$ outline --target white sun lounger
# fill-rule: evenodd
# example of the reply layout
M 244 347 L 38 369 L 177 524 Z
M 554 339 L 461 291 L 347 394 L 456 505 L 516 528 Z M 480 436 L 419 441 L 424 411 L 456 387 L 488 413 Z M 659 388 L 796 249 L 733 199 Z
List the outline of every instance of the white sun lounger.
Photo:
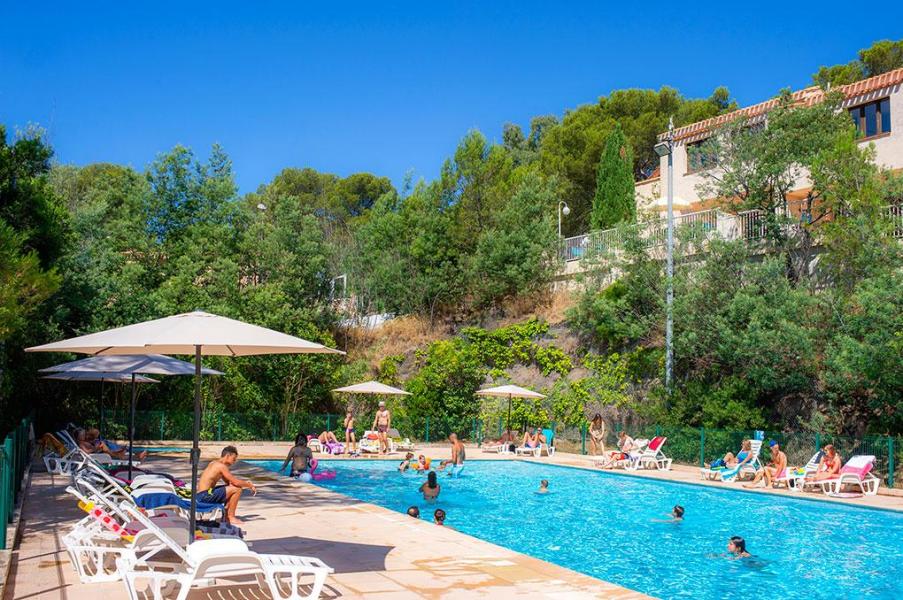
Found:
M 144 580 L 150 582 L 150 596 L 155 600 L 162 600 L 164 589 L 168 592 L 175 588 L 179 589 L 175 600 L 185 600 L 194 586 L 208 587 L 214 581 L 242 581 L 252 578 L 262 585 L 267 587 L 274 600 L 313 600 L 319 597 L 327 577 L 333 570 L 320 560 L 312 557 L 260 554 L 253 552 L 241 539 L 216 539 L 195 541 L 184 549 L 163 530 L 157 527 L 132 506 L 123 503 L 122 509 L 134 515 L 138 520 L 145 519 L 148 529 L 154 529 L 157 536 L 182 561 L 171 570 L 158 569 L 143 560 L 135 553 L 124 552 L 115 562 L 123 578 L 129 599 L 136 600 L 147 597 L 138 587 L 138 582 Z M 310 593 L 302 596 L 299 583 L 300 576 L 312 576 Z
M 763 443 L 763 440 L 750 440 L 750 453 L 751 457 L 740 468 L 733 477 L 723 478 L 725 472 L 733 472 L 733 468 L 722 469 L 700 468 L 701 477 L 706 480 L 733 482 L 737 481 L 745 474 L 755 475 L 758 470 L 762 468 L 761 462 L 759 457 Z
M 650 464 L 659 470 L 669 470 L 673 459 L 668 457 L 663 453 L 662 448 L 667 440 L 667 437 L 661 436 L 656 436 L 639 452 L 629 454 L 630 460 L 626 467 L 628 470 L 637 470 L 641 468 L 647 468 Z
M 844 485 L 858 487 L 862 494 L 872 496 L 877 494 L 881 481 L 871 473 L 876 458 L 872 455 L 856 455 L 849 459 L 841 469 L 837 477 L 817 482 L 825 493 L 829 495 L 840 495 Z

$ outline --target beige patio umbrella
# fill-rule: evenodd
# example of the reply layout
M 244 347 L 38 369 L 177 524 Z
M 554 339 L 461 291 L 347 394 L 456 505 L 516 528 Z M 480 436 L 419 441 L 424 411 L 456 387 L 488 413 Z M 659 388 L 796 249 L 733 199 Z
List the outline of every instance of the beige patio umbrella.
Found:
M 512 398 L 537 399 L 541 399 L 547 396 L 516 385 L 504 385 L 491 388 L 482 389 L 477 391 L 475 395 L 487 397 L 497 397 L 508 398 L 508 411 L 506 427 L 509 440 L 510 438 L 510 422 Z
M 337 392 L 357 394 L 378 395 L 411 395 L 409 392 L 372 380 L 344 387 L 334 389 L 333 392 Z
M 85 374 L 96 373 L 117 373 L 126 377 L 132 376 L 129 435 L 129 452 L 128 471 L 130 480 L 132 476 L 132 455 L 134 436 L 134 426 L 137 397 L 136 383 L 141 383 L 140 374 L 172 375 L 194 375 L 194 364 L 158 354 L 144 354 L 142 355 L 114 355 L 94 356 L 41 369 L 40 372 Z M 222 375 L 222 372 L 207 368 L 201 368 L 201 375 Z M 103 422 L 100 428 L 103 432 Z M 147 380 L 155 383 L 155 380 Z M 101 415 L 103 414 L 101 403 Z
M 150 354 L 167 354 L 194 355 L 195 378 L 194 435 L 191 457 L 192 463 L 192 492 L 197 491 L 197 476 L 200 453 L 199 446 L 201 381 L 201 355 L 237 356 L 314 353 L 345 354 L 340 351 L 309 341 L 265 328 L 201 311 L 196 311 L 153 320 L 25 349 L 30 352 L 73 352 L 93 355 Z M 196 496 L 192 493 L 189 526 L 189 539 L 194 539 Z

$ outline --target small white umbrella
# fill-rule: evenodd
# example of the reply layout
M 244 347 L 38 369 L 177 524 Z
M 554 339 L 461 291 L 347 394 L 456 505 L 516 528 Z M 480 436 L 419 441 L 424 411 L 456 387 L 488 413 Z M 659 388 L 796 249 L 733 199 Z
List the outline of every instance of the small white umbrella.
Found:
M 333 392 L 337 392 L 357 394 L 378 395 L 412 395 L 408 392 L 376 381 L 369 381 L 344 387 L 334 389 Z
M 25 349 L 28 351 L 57 352 L 74 352 L 94 355 L 149 354 L 193 354 L 195 359 L 194 437 L 191 455 L 192 465 L 192 492 L 197 491 L 197 476 L 200 453 L 199 444 L 202 355 L 243 356 L 267 354 L 329 353 L 340 354 L 344 353 L 310 341 L 239 321 L 201 311 L 196 311 L 153 320 Z M 195 528 L 196 495 L 192 493 L 189 526 L 189 539 L 193 539 Z
M 510 440 L 510 426 L 511 406 L 513 398 L 538 399 L 546 398 L 546 396 L 537 392 L 515 385 L 504 385 L 491 388 L 482 389 L 477 391 L 476 395 L 488 397 L 497 397 L 508 398 L 508 413 L 506 426 L 509 438 Z
M 131 377 L 132 384 L 131 391 L 129 438 L 129 460 L 128 467 L 130 480 L 132 475 L 132 453 L 134 437 L 134 425 L 137 396 L 137 388 L 135 384 L 142 382 L 137 379 L 142 374 L 173 375 L 193 375 L 195 370 L 194 364 L 159 354 L 150 354 L 146 355 L 114 355 L 94 356 L 41 369 L 40 372 L 75 374 L 108 373 L 117 373 L 127 378 Z M 204 375 L 222 375 L 222 372 L 203 367 L 200 372 Z

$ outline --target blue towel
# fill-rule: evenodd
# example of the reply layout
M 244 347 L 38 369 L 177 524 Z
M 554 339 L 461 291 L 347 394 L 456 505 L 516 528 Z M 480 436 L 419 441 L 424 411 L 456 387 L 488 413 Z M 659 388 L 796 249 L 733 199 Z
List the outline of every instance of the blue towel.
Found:
M 146 510 L 150 510 L 164 506 L 169 506 L 174 505 L 186 510 L 190 510 L 190 501 L 168 492 L 159 492 L 157 493 L 148 493 L 133 497 L 136 505 Z M 217 510 L 224 510 L 224 505 L 213 503 L 197 502 L 197 512 L 203 513 L 210 512 Z

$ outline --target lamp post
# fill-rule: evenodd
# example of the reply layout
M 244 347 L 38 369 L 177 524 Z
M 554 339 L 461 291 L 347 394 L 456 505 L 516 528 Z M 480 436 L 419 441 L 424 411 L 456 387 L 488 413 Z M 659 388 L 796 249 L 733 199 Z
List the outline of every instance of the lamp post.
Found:
M 674 226 L 673 207 L 673 117 L 669 120 L 668 133 L 665 139 L 654 146 L 654 150 L 659 157 L 667 156 L 667 227 L 666 250 L 666 319 L 665 344 L 666 348 L 665 363 L 665 385 L 669 399 L 672 390 L 673 350 L 673 230 Z
M 564 200 L 558 202 L 558 234 L 559 238 L 561 237 L 562 215 L 565 216 L 569 215 L 570 209 Z

